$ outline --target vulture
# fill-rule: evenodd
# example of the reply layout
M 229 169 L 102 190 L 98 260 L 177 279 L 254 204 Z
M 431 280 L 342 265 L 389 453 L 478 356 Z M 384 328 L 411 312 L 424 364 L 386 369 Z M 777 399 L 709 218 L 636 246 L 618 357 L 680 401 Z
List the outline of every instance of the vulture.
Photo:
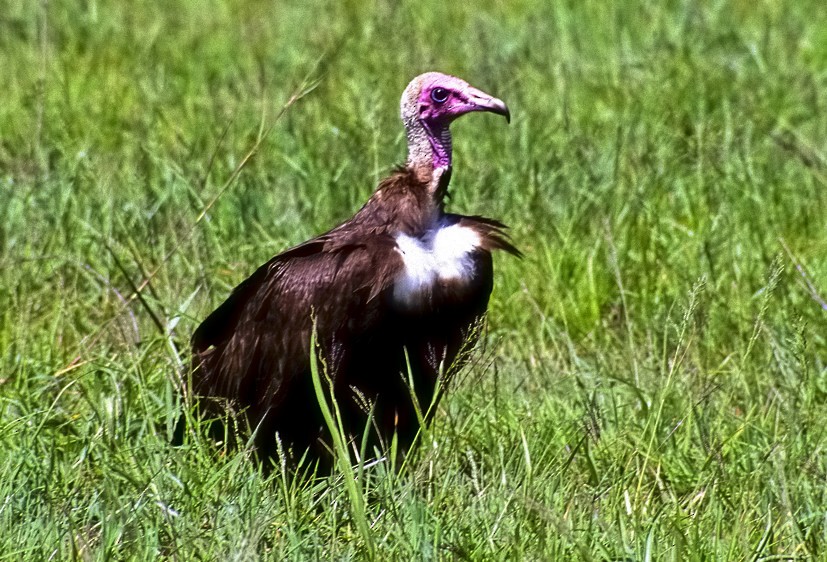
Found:
M 276 255 L 235 288 L 227 299 L 200 324 L 191 338 L 193 361 L 188 390 L 214 418 L 244 420 L 259 456 L 275 458 L 281 448 L 296 459 L 308 453 L 311 459 L 331 458 L 330 438 L 315 391 L 311 371 L 311 337 L 315 329 L 317 356 L 341 415 L 342 427 L 357 444 L 367 435 L 373 452 L 397 439 L 398 451 L 406 451 L 412 444 L 421 424 L 414 401 L 418 401 L 419 413 L 431 412 L 451 377 L 460 367 L 476 341 L 493 285 L 492 251 L 503 250 L 519 257 L 519 251 L 509 242 L 503 223 L 487 218 L 446 213 L 444 205 L 452 170 L 451 122 L 468 112 L 483 111 L 500 115 L 510 122 L 507 104 L 453 76 L 430 71 L 411 80 L 401 97 L 401 115 L 407 137 L 408 161 L 380 182 L 372 196 L 353 217 L 327 232 Z

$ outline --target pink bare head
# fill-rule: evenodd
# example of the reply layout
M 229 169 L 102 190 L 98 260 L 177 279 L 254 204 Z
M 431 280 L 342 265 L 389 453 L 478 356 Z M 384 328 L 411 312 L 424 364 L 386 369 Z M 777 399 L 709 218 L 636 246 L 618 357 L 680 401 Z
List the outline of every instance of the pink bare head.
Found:
M 433 169 L 450 168 L 452 160 L 451 147 L 450 123 L 461 115 L 476 111 L 485 111 L 503 115 L 510 123 L 510 114 L 505 102 L 471 86 L 463 80 L 452 76 L 436 72 L 428 72 L 413 79 L 406 88 L 401 99 L 401 116 L 405 126 L 409 150 L 408 165 L 428 175 Z
M 401 99 L 401 112 L 403 121 L 408 125 L 414 120 L 421 120 L 433 125 L 447 125 L 459 116 L 475 111 L 485 111 L 503 115 L 510 123 L 510 112 L 503 101 L 471 86 L 460 78 L 436 72 L 428 72 L 413 79 L 406 88 Z

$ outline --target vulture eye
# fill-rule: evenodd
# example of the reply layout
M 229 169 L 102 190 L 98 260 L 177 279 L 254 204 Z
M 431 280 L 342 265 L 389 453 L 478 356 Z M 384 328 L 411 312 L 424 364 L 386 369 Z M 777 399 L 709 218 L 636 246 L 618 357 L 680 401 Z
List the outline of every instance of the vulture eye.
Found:
M 442 103 L 446 101 L 448 97 L 449 93 L 447 89 L 440 87 L 436 87 L 431 92 L 431 98 L 434 102 L 438 103 Z

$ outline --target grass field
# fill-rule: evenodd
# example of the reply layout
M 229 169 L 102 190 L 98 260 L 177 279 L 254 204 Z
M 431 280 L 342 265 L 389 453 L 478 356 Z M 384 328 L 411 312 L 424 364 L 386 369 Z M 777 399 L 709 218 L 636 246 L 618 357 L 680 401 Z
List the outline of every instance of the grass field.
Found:
M 163 2 L 0 0 L 0 515 L 0 560 L 364 560 L 827 560 L 827 81 L 827 14 L 822 1 L 666 1 L 369 2 L 177 0 Z M 355 480 L 343 470 L 314 482 L 263 474 L 244 450 L 222 455 L 195 431 L 180 449 L 167 444 L 181 408 L 176 379 L 193 327 L 261 262 L 347 218 L 367 199 L 378 179 L 405 157 L 398 97 L 412 76 L 431 69 L 453 73 L 507 101 L 514 117 L 510 127 L 490 116 L 472 115 L 456 123 L 451 209 L 507 221 L 524 260 L 499 255 L 485 348 L 441 408 L 419 451 L 399 474 L 378 464 Z

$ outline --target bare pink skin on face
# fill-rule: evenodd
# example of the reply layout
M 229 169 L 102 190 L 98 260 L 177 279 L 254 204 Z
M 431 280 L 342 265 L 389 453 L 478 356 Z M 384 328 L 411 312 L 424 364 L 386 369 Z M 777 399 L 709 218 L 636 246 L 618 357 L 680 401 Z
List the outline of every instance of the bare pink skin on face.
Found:
M 505 116 L 510 122 L 510 112 L 503 101 L 469 85 L 463 80 L 449 75 L 433 72 L 418 77 L 413 81 L 420 81 L 419 93 L 413 101 L 416 105 L 416 120 L 426 134 L 432 156 L 433 169 L 451 167 L 451 138 L 449 127 L 451 122 L 462 115 L 476 111 L 487 111 Z M 405 111 L 403 107 L 403 120 Z
M 510 122 L 510 114 L 504 102 L 482 91 L 472 87 L 466 82 L 458 78 L 444 75 L 423 85 L 419 98 L 420 118 L 423 122 L 433 125 L 447 125 L 460 116 L 473 111 L 487 111 L 504 115 Z

